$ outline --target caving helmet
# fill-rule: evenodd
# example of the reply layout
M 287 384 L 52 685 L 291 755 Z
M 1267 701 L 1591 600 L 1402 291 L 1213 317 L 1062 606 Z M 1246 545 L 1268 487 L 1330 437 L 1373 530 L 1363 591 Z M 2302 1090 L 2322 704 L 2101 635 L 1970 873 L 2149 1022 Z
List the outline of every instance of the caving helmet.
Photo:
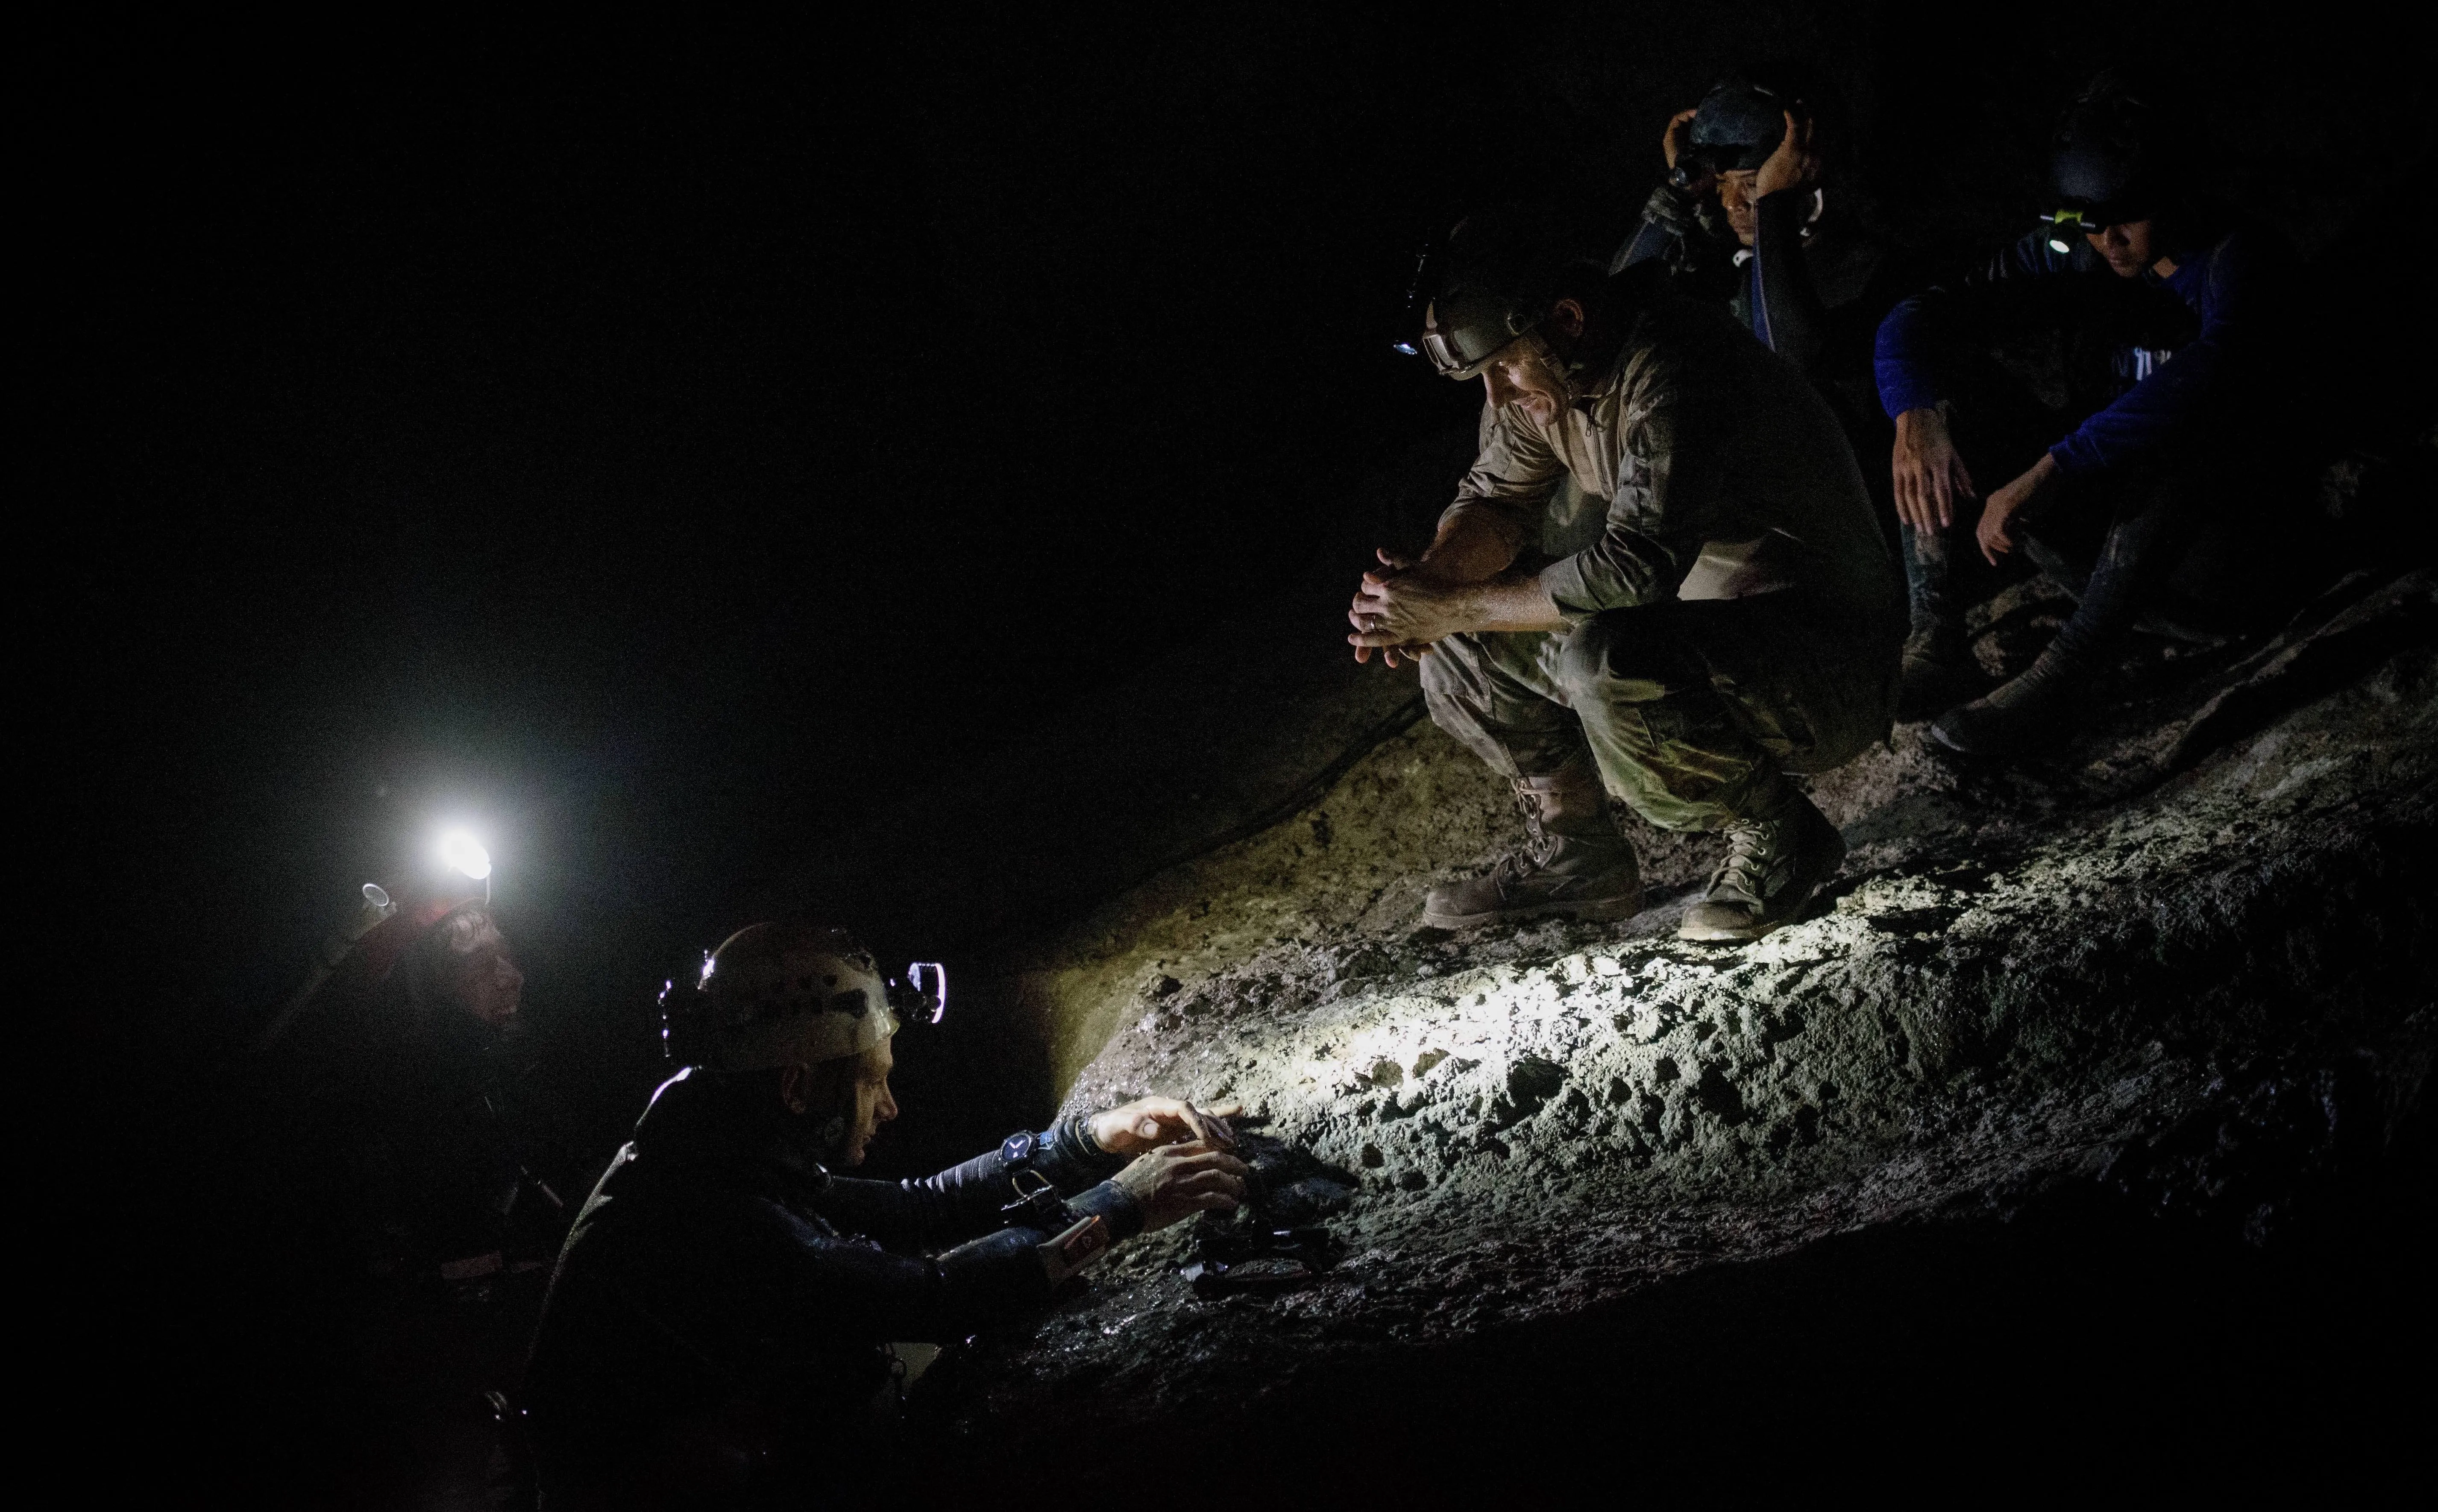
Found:
M 2172 176 L 2167 131 L 2149 93 L 2114 71 L 2103 74 L 2069 107 L 2051 144 L 2049 175 L 2052 207 L 2042 218 L 2056 246 L 2066 247 L 2066 237 L 2146 219 L 2159 210 Z
M 1420 305 L 1420 331 L 1398 349 L 1427 356 L 1440 376 L 1461 380 L 1477 377 L 1498 352 L 1543 323 L 1559 300 L 1566 279 L 1583 262 L 1569 253 L 1570 242 L 1552 216 L 1534 208 L 1508 204 L 1475 214 L 1458 225 L 1436 255 L 1423 257 L 1410 303 Z
M 869 950 L 844 930 L 802 923 L 765 923 L 745 927 L 706 955 L 692 983 L 665 982 L 661 996 L 663 1046 L 672 1060 L 718 1071 L 742 1071 L 813 1064 L 861 1054 L 897 1033 L 904 1022 L 937 1023 L 945 1011 L 945 973 L 937 962 L 914 962 L 901 978 L 884 978 Z
M 1785 90 L 1733 76 L 1713 85 L 1703 97 L 1689 129 L 1687 150 L 1681 156 L 1671 178 L 1683 188 L 1701 178 L 1726 171 L 1758 169 L 1784 141 L 1787 131 L 1784 113 L 1792 109 L 1801 114 L 1803 104 Z

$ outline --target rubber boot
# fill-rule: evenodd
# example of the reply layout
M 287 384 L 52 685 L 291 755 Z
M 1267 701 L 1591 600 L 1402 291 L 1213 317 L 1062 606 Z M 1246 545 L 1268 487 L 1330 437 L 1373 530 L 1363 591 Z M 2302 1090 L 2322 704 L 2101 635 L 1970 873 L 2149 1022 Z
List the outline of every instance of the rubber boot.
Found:
M 2075 725 L 2092 680 L 2076 659 L 2053 644 L 2042 652 L 2031 668 L 1979 699 L 1949 711 L 1931 724 L 1929 734 L 1942 746 L 1966 756 L 1999 758 L 2034 753 L 2061 740 Z
M 1959 625 L 1934 621 L 1927 624 L 1917 623 L 1904 644 L 1901 656 L 1899 687 L 1895 716 L 1899 722 L 1916 722 L 1952 706 L 1983 683 L 1979 669 Z
M 1982 685 L 1978 667 L 1970 654 L 1959 607 L 1954 604 L 1951 585 L 1950 543 L 1943 533 L 1917 533 L 1909 525 L 1901 530 L 1908 589 L 1910 630 L 1903 649 L 1896 717 L 1900 723 L 1919 720 L 1964 698 Z
M 1847 851 L 1840 833 L 1803 793 L 1788 788 L 1789 799 L 1770 819 L 1740 820 L 1726 828 L 1730 854 L 1713 873 L 1705 899 L 1689 909 L 1677 936 L 1687 941 L 1737 941 L 1756 940 L 1799 918 L 1820 888 L 1835 875 Z
M 1492 923 L 1555 917 L 1601 920 L 1630 917 L 1640 910 L 1642 894 L 1637 859 L 1631 844 L 1617 829 L 1597 767 L 1582 760 L 1555 775 L 1520 778 L 1514 784 L 1531 839 L 1524 850 L 1502 858 L 1488 875 L 1432 888 L 1424 905 L 1422 923 L 1438 928 L 1467 928 Z

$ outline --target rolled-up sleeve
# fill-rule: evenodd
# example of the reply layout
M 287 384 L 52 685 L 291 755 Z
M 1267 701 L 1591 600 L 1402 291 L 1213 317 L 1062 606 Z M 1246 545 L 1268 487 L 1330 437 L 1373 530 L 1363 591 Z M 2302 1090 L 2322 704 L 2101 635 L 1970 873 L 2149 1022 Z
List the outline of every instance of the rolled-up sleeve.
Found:
M 1456 498 L 1440 519 L 1442 532 L 1460 518 L 1478 519 L 1495 531 L 1512 557 L 1537 539 L 1548 499 L 1566 471 L 1564 464 L 1529 421 L 1511 408 L 1486 407 L 1476 459 L 1458 488 Z
M 1589 548 L 1549 565 L 1540 574 L 1542 585 L 1570 624 L 1602 611 L 1672 599 L 1703 546 L 1699 519 L 1715 483 L 1716 448 L 1701 446 L 1689 432 L 1697 419 L 1675 376 L 1654 367 L 1634 377 L 1620 413 L 1617 483 L 1601 537 Z

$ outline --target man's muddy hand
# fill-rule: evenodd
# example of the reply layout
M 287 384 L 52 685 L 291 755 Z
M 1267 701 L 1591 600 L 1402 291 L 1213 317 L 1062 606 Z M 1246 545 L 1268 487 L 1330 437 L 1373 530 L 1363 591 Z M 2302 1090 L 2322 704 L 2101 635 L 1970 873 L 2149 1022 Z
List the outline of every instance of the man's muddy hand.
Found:
M 1186 1100 L 1150 1096 L 1095 1116 L 1089 1122 L 1092 1138 L 1104 1152 L 1114 1154 L 1136 1154 L 1172 1144 L 1192 1141 L 1219 1149 L 1232 1148 L 1235 1138 L 1228 1120 L 1243 1114 L 1242 1105 L 1232 1101 L 1203 1108 Z
M 1420 659 L 1430 651 L 1430 644 L 1367 639 L 1364 632 L 1373 627 L 1371 611 L 1366 609 L 1367 593 L 1374 585 L 1385 584 L 1412 571 L 1417 564 L 1413 559 L 1381 547 L 1374 552 L 1380 565 L 1367 572 L 1350 611 L 1350 621 L 1358 632 L 1349 637 L 1357 662 L 1368 661 L 1372 649 L 1380 650 L 1385 666 L 1394 669 L 1404 660 L 1419 664 Z
M 2058 473 L 2053 454 L 2045 454 L 2028 470 L 1989 496 L 1975 530 L 1976 539 L 1986 559 L 1996 566 L 2000 555 L 2012 552 L 2015 544 L 2008 526 L 2014 517 L 2038 499 Z
M 1142 1206 L 1146 1231 L 1158 1230 L 1203 1210 L 1234 1211 L 1245 1199 L 1250 1168 L 1235 1156 L 1208 1143 L 1192 1141 L 1162 1146 L 1136 1159 L 1111 1179 Z
M 1417 561 L 1383 548 L 1377 551 L 1378 565 L 1365 573 L 1348 614 L 1355 632 L 1348 637 L 1358 660 L 1368 660 L 1369 650 L 1380 649 L 1387 665 L 1396 667 L 1400 657 L 1416 661 L 1437 641 L 1456 629 L 1453 594 Z
M 1935 408 L 1924 407 L 1906 411 L 1898 416 L 1892 461 L 1892 479 L 1896 508 L 1900 519 L 1920 533 L 1940 530 L 1952 525 L 1957 501 L 1976 497 L 1976 491 L 1965 464 L 1954 447 L 1943 416 Z

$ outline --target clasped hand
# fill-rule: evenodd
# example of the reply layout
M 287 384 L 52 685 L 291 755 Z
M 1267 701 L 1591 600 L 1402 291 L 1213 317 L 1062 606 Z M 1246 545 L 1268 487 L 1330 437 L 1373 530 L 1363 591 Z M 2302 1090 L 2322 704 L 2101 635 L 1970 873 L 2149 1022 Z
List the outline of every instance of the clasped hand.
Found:
M 1358 662 L 1367 661 L 1372 649 L 1380 649 L 1385 663 L 1393 669 L 1401 659 L 1417 661 L 1435 642 L 1460 627 L 1458 597 L 1451 589 L 1404 557 L 1382 549 L 1376 553 L 1380 565 L 1365 573 L 1348 614 L 1355 632 L 1347 637 Z

